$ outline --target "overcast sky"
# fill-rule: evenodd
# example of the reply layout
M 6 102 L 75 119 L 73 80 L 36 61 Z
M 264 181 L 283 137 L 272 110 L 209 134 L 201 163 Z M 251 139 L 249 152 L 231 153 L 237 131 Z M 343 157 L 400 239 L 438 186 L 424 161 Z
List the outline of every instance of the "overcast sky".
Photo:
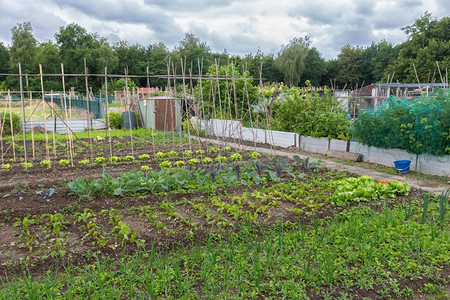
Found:
M 207 43 L 216 52 L 223 52 L 225 48 L 228 53 L 241 55 L 257 52 L 258 48 L 265 53 L 277 53 L 280 47 L 296 37 L 310 36 L 314 47 L 318 49 L 326 59 L 335 59 L 342 47 L 348 44 L 355 46 L 366 46 L 384 39 L 395 44 L 405 41 L 406 37 L 400 28 L 410 25 L 426 11 L 438 18 L 449 16 L 450 12 L 449 0 L 268 0 L 128 0 L 124 1 L 114 0 L 0 0 L 0 41 L 9 46 L 11 37 L 10 29 L 18 23 L 31 21 L 37 41 L 54 40 L 54 35 L 60 27 L 72 23 L 77 23 L 91 32 L 95 32 L 113 42 L 120 40 L 146 45 L 163 41 L 171 50 L 183 37 L 186 32 L 192 33 L 202 41 Z

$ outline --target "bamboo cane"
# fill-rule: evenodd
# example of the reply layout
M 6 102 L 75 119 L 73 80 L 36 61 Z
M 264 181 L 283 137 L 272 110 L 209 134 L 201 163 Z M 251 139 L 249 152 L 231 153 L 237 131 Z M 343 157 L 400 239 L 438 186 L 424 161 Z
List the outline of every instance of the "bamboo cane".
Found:
M 27 170 L 28 167 L 27 166 L 28 160 L 27 155 L 26 136 L 27 120 L 26 122 L 25 114 L 24 95 L 22 77 L 22 73 L 21 64 L 19 63 L 19 68 L 20 80 L 19 79 L 20 86 L 20 92 L 22 111 L 23 127 L 24 129 L 22 130 L 23 136 L 24 157 L 25 163 L 25 169 Z
M 35 143 L 34 134 L 33 117 L 33 113 L 30 117 L 30 126 L 31 130 L 32 144 L 32 156 L 34 160 L 35 158 Z M 30 105 L 31 107 L 32 99 L 32 93 L 30 89 L 29 93 L 29 97 Z
M 13 125 L 12 107 L 12 100 L 10 90 L 8 90 L 8 99 L 9 109 L 10 121 L 11 135 L 11 139 L 13 154 L 13 160 L 16 161 L 15 144 L 14 132 Z
M 50 159 L 49 152 L 48 134 L 47 129 L 47 119 L 46 112 L 45 97 L 44 90 L 42 66 L 43 65 L 39 64 L 40 76 L 41 89 L 42 99 L 43 108 L 44 118 L 44 124 L 46 152 L 46 159 L 48 160 Z

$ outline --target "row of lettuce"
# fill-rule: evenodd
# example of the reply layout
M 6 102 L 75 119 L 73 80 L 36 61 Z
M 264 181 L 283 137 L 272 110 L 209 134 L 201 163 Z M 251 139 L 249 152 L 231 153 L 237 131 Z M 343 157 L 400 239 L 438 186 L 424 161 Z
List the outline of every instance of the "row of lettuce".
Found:
M 254 160 L 250 159 L 248 162 L 232 161 L 209 166 L 197 167 L 190 166 L 184 167 L 179 166 L 165 169 L 155 170 L 148 168 L 142 171 L 133 170 L 122 174 L 118 177 L 108 175 L 105 168 L 101 178 L 91 179 L 78 178 L 74 181 L 68 184 L 69 190 L 81 200 L 89 201 L 98 198 L 109 196 L 121 196 L 126 197 L 150 194 L 183 193 L 197 191 L 208 191 L 215 192 L 219 188 L 242 185 L 265 184 L 269 182 L 276 182 L 287 178 L 301 180 L 308 174 L 320 169 L 320 162 L 309 162 L 309 158 L 302 158 L 296 156 L 291 160 L 286 157 L 275 157 L 272 161 L 264 162 L 260 159 Z M 360 202 L 367 202 L 372 200 L 392 198 L 401 195 L 408 195 L 411 189 L 408 183 L 400 182 L 376 181 L 367 175 L 357 178 L 350 177 L 339 180 L 332 180 L 329 184 L 334 191 L 330 200 L 332 204 L 340 206 Z
M 39 167 L 51 168 L 55 164 L 62 166 L 67 166 L 76 164 L 81 165 L 98 164 L 103 165 L 107 163 L 116 164 L 123 162 L 142 162 L 148 160 L 153 160 L 153 162 L 158 163 L 161 169 L 173 167 L 181 167 L 187 165 L 208 165 L 214 163 L 223 163 L 229 161 L 239 162 L 243 160 L 243 155 L 240 153 L 229 153 L 233 150 L 230 146 L 226 146 L 220 149 L 217 147 L 211 147 L 206 150 L 200 149 L 194 151 L 192 150 L 187 150 L 179 152 L 173 150 L 165 152 L 159 151 L 153 155 L 146 153 L 141 154 L 136 157 L 131 155 L 127 155 L 123 157 L 113 155 L 107 159 L 103 156 L 98 156 L 92 159 L 87 158 L 81 159 L 72 164 L 72 162 L 68 159 L 60 159 L 54 161 L 50 159 L 44 159 L 38 162 Z M 251 151 L 247 153 L 242 153 L 252 159 L 257 159 L 261 157 L 261 153 L 255 151 Z M 0 165 L 0 170 L 8 171 L 12 169 L 13 165 L 10 163 L 4 163 Z M 33 168 L 34 166 L 33 162 L 29 161 L 30 162 L 20 162 L 19 164 L 25 169 Z M 142 170 L 146 171 L 148 167 L 142 165 Z M 215 157 L 209 157 L 215 155 Z

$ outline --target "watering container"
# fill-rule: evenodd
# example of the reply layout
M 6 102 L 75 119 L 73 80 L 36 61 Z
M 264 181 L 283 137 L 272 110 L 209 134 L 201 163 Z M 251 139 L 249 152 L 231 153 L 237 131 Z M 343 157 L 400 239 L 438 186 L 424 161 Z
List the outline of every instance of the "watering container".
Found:
M 394 164 L 396 171 L 401 173 L 404 174 L 408 173 L 410 170 L 410 168 L 411 160 L 396 160 L 398 161 L 394 161 Z

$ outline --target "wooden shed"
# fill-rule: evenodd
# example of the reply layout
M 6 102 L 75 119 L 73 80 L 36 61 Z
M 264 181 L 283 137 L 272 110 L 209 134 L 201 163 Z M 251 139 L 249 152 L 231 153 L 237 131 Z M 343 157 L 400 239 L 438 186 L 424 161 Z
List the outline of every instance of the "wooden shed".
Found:
M 182 122 L 182 118 L 181 99 L 173 97 L 167 96 L 156 96 L 143 99 L 139 101 L 140 110 L 142 114 L 142 118 L 146 129 L 150 129 L 150 128 L 161 131 L 170 131 L 181 130 Z

